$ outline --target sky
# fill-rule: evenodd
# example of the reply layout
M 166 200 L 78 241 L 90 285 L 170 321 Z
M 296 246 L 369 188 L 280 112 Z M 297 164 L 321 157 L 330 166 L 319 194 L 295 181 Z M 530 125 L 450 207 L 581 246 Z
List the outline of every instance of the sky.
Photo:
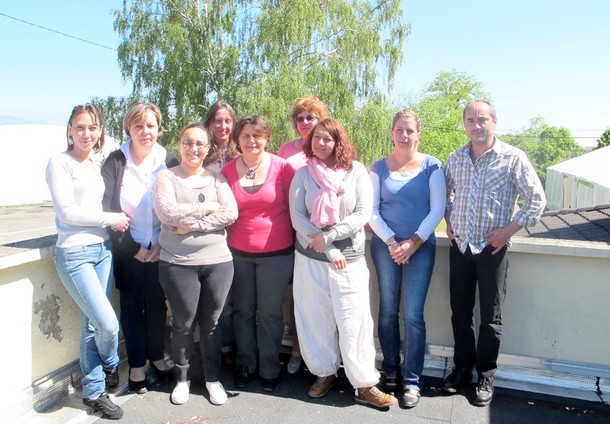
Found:
M 467 74 L 481 83 L 495 105 L 498 116 L 497 134 L 518 132 L 529 126 L 530 119 L 541 116 L 548 125 L 568 128 L 579 143 L 586 146 L 592 145 L 610 125 L 610 31 L 607 26 L 610 15 L 610 2 L 606 0 L 513 0 L 509 1 L 441 0 L 435 1 L 403 0 L 403 17 L 412 27 L 404 47 L 404 62 L 397 71 L 392 99 L 398 100 L 411 98 L 431 83 L 439 72 L 456 70 Z M 0 5 L 0 124 L 33 123 L 64 125 L 73 106 L 88 101 L 91 97 L 126 96 L 131 92 L 131 84 L 123 82 L 115 53 L 120 38 L 113 28 L 112 10 L 121 7 L 122 0 L 64 0 L 56 2 L 45 0 L 4 0 Z M 56 31 L 50 31 L 15 20 L 15 18 Z M 88 41 L 89 43 L 62 35 L 57 32 Z

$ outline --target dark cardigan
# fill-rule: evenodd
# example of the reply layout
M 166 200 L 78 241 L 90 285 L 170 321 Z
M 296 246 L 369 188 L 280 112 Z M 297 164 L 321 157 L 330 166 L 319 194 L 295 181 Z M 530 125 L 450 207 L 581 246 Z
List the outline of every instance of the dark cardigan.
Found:
M 126 163 L 126 158 L 124 154 L 121 150 L 116 150 L 109 155 L 104 164 L 101 172 L 105 185 L 105 191 L 102 202 L 104 212 L 122 212 L 120 205 L 120 199 L 121 189 Z M 115 256 L 115 260 L 120 256 L 134 257 L 138 252 L 141 246 L 135 241 L 131 235 L 130 230 L 123 232 L 118 232 L 108 228 L 112 244 L 113 255 Z M 168 151 L 166 155 L 165 163 L 168 168 L 178 165 L 179 161 Z

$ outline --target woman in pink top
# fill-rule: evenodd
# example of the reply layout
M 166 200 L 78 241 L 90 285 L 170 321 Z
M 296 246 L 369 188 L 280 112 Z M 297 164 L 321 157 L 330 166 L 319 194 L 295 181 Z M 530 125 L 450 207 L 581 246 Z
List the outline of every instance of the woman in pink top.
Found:
M 306 165 L 307 158 L 303 150 L 303 146 L 309 134 L 319 120 L 327 118 L 328 112 L 327 107 L 322 100 L 314 96 L 300 98 L 293 104 L 291 117 L 295 128 L 298 132 L 300 137 L 294 140 L 286 142 L 279 149 L 278 155 L 288 161 L 293 167 L 296 170 Z M 292 296 L 290 296 L 290 307 L 292 319 L 292 352 L 287 368 L 288 374 L 294 374 L 299 371 L 302 362 L 297 332 L 294 315 L 294 301 Z
M 256 114 L 242 118 L 235 124 L 232 139 L 242 155 L 228 163 L 222 170 L 236 199 L 239 213 L 238 218 L 228 229 L 227 241 L 234 258 L 234 276 L 232 290 L 233 318 L 237 347 L 236 365 L 237 371 L 235 385 L 240 388 L 245 388 L 258 367 L 264 391 L 274 391 L 277 387 L 281 365 L 279 359 L 283 330 L 283 317 L 282 306 L 285 290 L 292 276 L 294 259 L 294 237 L 289 214 L 288 195 L 294 171 L 287 161 L 266 151 L 270 138 L 269 122 L 263 117 Z
M 306 157 L 303 151 L 303 146 L 310 132 L 319 120 L 327 118 L 328 113 L 327 106 L 318 97 L 312 96 L 299 98 L 293 105 L 291 117 L 295 128 L 298 132 L 300 137 L 294 140 L 286 142 L 281 146 L 278 152 L 279 157 L 286 159 L 296 170 L 306 165 Z

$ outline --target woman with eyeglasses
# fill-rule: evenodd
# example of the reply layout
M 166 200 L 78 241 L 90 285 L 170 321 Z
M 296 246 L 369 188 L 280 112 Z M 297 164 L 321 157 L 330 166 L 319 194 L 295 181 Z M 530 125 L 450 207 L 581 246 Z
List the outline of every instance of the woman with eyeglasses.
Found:
M 174 404 L 183 404 L 188 400 L 190 388 L 189 372 L 193 338 L 193 331 L 197 318 L 200 328 L 200 341 L 206 389 L 212 404 L 221 405 L 227 402 L 227 395 L 219 379 L 221 360 L 220 342 L 217 330 L 218 321 L 230 289 L 233 276 L 232 255 L 227 246 L 225 227 L 233 223 L 237 217 L 237 206 L 232 192 L 223 176 L 202 166 L 204 160 L 210 149 L 210 140 L 206 130 L 201 124 L 191 124 L 183 130 L 178 143 L 181 157 L 180 165 L 159 172 L 154 197 L 154 208 L 161 222 L 161 231 L 159 241 L 161 247 L 159 271 L 160 282 L 171 307 L 173 319 L 171 342 L 177 382 L 170 398 Z
M 129 230 L 122 232 L 110 231 L 113 252 L 115 284 L 120 293 L 120 317 L 130 369 L 128 380 L 130 390 L 139 394 L 147 393 L 148 387 L 145 367 L 148 361 L 159 378 L 169 379 L 173 374 L 165 359 L 165 343 L 164 338 L 167 309 L 165 296 L 159 282 L 158 274 L 160 222 L 153 208 L 153 190 L 158 172 L 178 164 L 177 159 L 156 141 L 162 133 L 162 116 L 158 107 L 150 103 L 135 103 L 128 110 L 123 120 L 124 128 L 130 139 L 107 158 L 102 169 L 105 186 L 103 205 L 104 211 L 123 212 L 131 218 Z
M 90 157 L 92 153 L 101 151 L 104 145 L 104 125 L 101 113 L 94 105 L 88 104 L 74 107 L 69 119 L 67 129 L 67 150 L 49 159 L 46 171 L 46 177 L 56 214 L 56 222 L 58 237 L 54 251 L 56 267 L 63 285 L 81 310 L 80 364 L 83 375 L 82 386 L 83 403 L 94 410 L 102 411 L 104 417 L 110 419 L 121 419 L 124 411 L 110 399 L 105 389 L 117 387 L 119 381 L 119 354 L 118 350 L 119 334 L 119 322 L 109 298 L 111 291 L 112 256 L 106 227 L 109 226 L 120 232 L 126 231 L 129 226 L 129 218 L 124 212 L 108 213 L 102 211 L 101 201 L 104 191 L 104 184 L 100 174 L 99 165 Z
M 286 142 L 281 146 L 278 152 L 279 156 L 287 160 L 293 167 L 296 170 L 306 165 L 307 159 L 303 150 L 303 146 L 310 132 L 319 120 L 325 119 L 328 114 L 327 106 L 318 97 L 312 96 L 299 98 L 293 105 L 291 117 L 294 126 L 301 137 L 294 140 Z M 290 359 L 287 365 L 287 373 L 294 374 L 300 370 L 302 361 L 300 351 L 297 328 L 296 329 L 294 314 L 294 298 L 290 295 L 290 309 L 292 317 L 292 350 Z
M 235 273 L 232 288 L 233 318 L 237 347 L 235 384 L 239 388 L 246 387 L 257 368 L 264 390 L 270 392 L 276 389 L 281 371 L 280 354 L 283 331 L 283 315 L 282 306 L 286 288 L 292 276 L 294 257 L 294 235 L 289 216 L 288 193 L 294 170 L 285 160 L 266 151 L 271 139 L 268 120 L 259 115 L 249 115 L 241 118 L 235 125 L 232 138 L 241 154 L 222 169 L 237 201 L 239 215 L 235 223 L 228 228 L 228 244 L 233 255 Z
M 290 188 L 290 215 L 297 235 L 294 272 L 295 313 L 303 357 L 311 373 L 318 377 L 307 393 L 312 398 L 324 397 L 337 382 L 337 372 L 342 360 L 347 377 L 354 388 L 355 402 L 385 409 L 397 401 L 394 397 L 380 391 L 376 386 L 381 376 L 375 367 L 376 353 L 373 336 L 373 322 L 370 310 L 369 287 L 369 272 L 365 258 L 365 238 L 364 227 L 370 218 L 372 210 L 372 188 L 370 179 L 364 166 L 355 160 L 356 152 L 349 138 L 340 123 L 332 118 L 319 121 L 307 138 L 304 148 L 308 164 L 296 172 Z
M 286 142 L 281 146 L 278 152 L 278 156 L 285 158 L 296 170 L 306 165 L 306 157 L 303 151 L 303 146 L 310 132 L 319 120 L 325 119 L 328 115 L 327 106 L 318 97 L 312 96 L 299 98 L 293 105 L 291 117 L 294 126 L 301 137 L 294 140 Z

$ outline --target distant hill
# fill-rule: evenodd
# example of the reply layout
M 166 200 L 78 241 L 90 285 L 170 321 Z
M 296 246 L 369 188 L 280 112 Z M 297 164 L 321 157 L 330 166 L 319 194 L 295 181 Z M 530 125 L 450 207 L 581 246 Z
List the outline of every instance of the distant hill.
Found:
M 11 125 L 34 124 L 48 124 L 48 122 L 46 122 L 38 120 L 30 120 L 22 118 L 15 117 L 9 116 L 1 116 L 0 114 L 0 125 Z

